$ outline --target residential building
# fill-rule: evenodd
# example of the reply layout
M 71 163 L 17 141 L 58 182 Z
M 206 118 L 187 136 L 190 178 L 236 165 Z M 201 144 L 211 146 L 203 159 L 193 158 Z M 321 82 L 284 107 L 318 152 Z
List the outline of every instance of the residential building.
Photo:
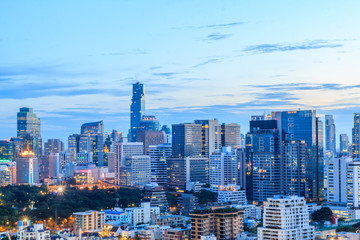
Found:
M 178 200 L 178 207 L 181 213 L 181 214 L 186 216 L 190 214 L 189 213 L 199 208 L 198 198 L 192 194 L 185 194 L 185 193 L 181 195 Z
M 237 183 L 238 172 L 237 165 L 238 161 L 237 160 L 237 155 L 236 150 L 232 150 L 231 147 L 222 147 L 222 151 L 218 150 L 214 152 L 210 155 L 210 168 L 209 173 L 210 177 L 210 181 L 209 181 L 211 189 L 216 192 L 218 191 L 220 186 L 223 186 Z
M 246 220 L 251 219 L 260 220 L 262 216 L 262 211 L 261 207 L 253 205 L 254 204 L 243 204 L 239 205 L 234 205 L 235 208 L 239 209 L 244 211 L 244 219 Z
M 144 188 L 145 192 L 144 191 L 144 196 L 142 200 L 142 201 L 146 202 L 150 202 L 150 206 L 153 207 L 159 207 L 161 213 L 162 213 L 166 212 L 168 207 L 168 203 L 167 199 L 166 194 L 163 187 L 155 183 L 149 183 L 151 184 L 146 184 Z
M 243 211 L 238 209 L 232 208 L 209 208 L 211 209 L 199 210 L 194 211 L 190 214 L 191 218 L 191 239 L 200 239 L 201 237 L 208 236 L 214 234 L 217 239 L 236 239 L 243 231 Z
M 88 232 L 97 232 L 101 231 L 104 223 L 104 218 L 105 214 L 106 213 L 93 210 L 89 210 L 91 211 L 79 212 L 73 213 L 74 221 L 74 229 L 76 230 L 81 229 L 81 231 Z
M 328 162 L 327 169 L 328 176 L 327 177 L 327 201 L 331 203 L 346 203 L 347 201 L 346 197 L 347 195 L 346 187 L 347 181 L 347 164 L 352 161 L 352 159 L 348 157 L 344 157 L 336 158 L 337 157 L 333 158 Z
M 245 190 L 240 190 L 240 187 L 236 185 L 227 185 L 223 186 L 220 186 L 217 192 L 218 192 L 218 202 L 221 203 L 230 203 L 241 204 L 245 204 L 247 203 L 246 199 L 246 195 Z
M 50 240 L 50 230 L 46 228 L 44 228 L 43 224 L 37 224 L 26 226 L 24 226 L 22 221 L 20 221 L 19 224 L 19 230 L 17 233 L 17 239 L 22 240 Z
M 189 239 L 190 234 L 190 230 L 186 228 L 167 228 L 169 229 L 165 229 L 163 240 L 185 240 Z
M 311 239 L 315 239 L 315 230 L 314 226 L 309 226 L 309 215 L 306 203 L 303 197 L 291 196 L 275 196 L 272 198 L 268 198 L 264 206 L 263 223 L 263 227 L 258 227 L 258 240 L 272 239 L 287 240 L 291 240 L 300 239 L 304 240 Z
M 125 213 L 129 214 L 128 215 L 129 222 L 134 225 L 136 225 L 139 223 L 151 223 L 152 218 L 153 219 L 157 219 L 154 217 L 160 215 L 160 208 L 158 207 L 151 207 L 150 202 L 142 202 L 140 207 L 126 208 L 125 209 Z

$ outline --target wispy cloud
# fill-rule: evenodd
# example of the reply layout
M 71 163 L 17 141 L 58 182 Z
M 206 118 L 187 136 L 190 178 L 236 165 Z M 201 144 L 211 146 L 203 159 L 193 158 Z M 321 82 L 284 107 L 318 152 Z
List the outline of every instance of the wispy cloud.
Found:
M 209 59 L 193 66 L 191 67 L 196 68 L 197 68 L 208 64 L 217 62 L 218 61 L 222 59 L 220 58 L 212 58 L 210 59 Z
M 338 48 L 343 46 L 343 44 L 339 43 L 335 43 L 330 41 L 320 40 L 312 40 L 314 41 L 309 41 L 301 43 L 295 43 L 291 44 L 287 43 L 269 44 L 261 44 L 257 45 L 249 46 L 243 49 L 244 52 L 249 52 L 257 54 L 265 53 L 280 52 L 292 51 L 299 50 L 311 50 L 325 48 Z
M 244 22 L 232 22 L 228 23 L 212 24 L 210 24 L 199 26 L 191 26 L 177 27 L 172 28 L 176 30 L 193 29 L 212 29 L 225 28 L 229 28 L 239 26 L 244 24 Z
M 344 90 L 349 89 L 360 88 L 360 84 L 349 85 L 330 83 L 319 84 L 317 83 L 290 83 L 288 84 L 282 84 L 262 85 L 249 85 L 250 87 L 259 88 L 267 90 L 273 90 L 271 91 L 278 90 L 288 91 L 295 90 L 319 90 L 323 89 L 328 90 Z
M 209 40 L 219 40 L 227 38 L 231 36 L 230 34 L 213 33 L 211 34 L 209 34 L 206 39 Z

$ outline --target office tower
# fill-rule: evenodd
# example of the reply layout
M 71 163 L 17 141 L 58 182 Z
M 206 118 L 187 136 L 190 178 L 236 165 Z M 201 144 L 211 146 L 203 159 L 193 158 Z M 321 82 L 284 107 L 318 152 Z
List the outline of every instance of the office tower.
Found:
M 315 239 L 315 230 L 314 226 L 309 226 L 309 217 L 308 208 L 305 201 L 303 197 L 291 196 L 276 196 L 267 200 L 264 207 L 263 222 L 263 227 L 258 227 L 258 239 L 261 240 L 270 239 L 289 240 L 298 239 L 307 240 L 311 240 Z
M 139 130 L 137 133 L 137 142 L 142 142 L 143 144 L 144 149 L 143 150 L 146 155 L 149 155 L 149 146 L 152 145 L 156 145 L 164 143 L 165 139 L 165 137 L 164 132 L 160 131 L 149 131 Z
M 201 124 L 202 128 L 201 135 L 202 135 L 201 140 L 202 147 L 202 151 L 201 155 L 206 156 L 208 156 L 216 150 L 221 148 L 221 127 L 217 119 L 213 119 L 215 120 L 195 120 L 194 123 L 197 124 Z
M 76 160 L 76 154 L 81 151 L 79 151 L 80 139 L 80 134 L 73 134 L 68 137 L 68 146 L 69 158 L 70 162 L 75 162 Z
M 333 158 L 328 162 L 327 169 L 328 176 L 327 177 L 328 186 L 327 189 L 327 200 L 328 202 L 337 203 L 346 203 L 346 191 L 347 169 L 347 164 L 352 161 L 352 159 L 348 157 L 342 157 L 338 158 Z
M 109 152 L 108 155 L 108 172 L 111 173 L 115 173 L 116 157 L 114 152 Z
M 172 124 L 172 133 L 173 137 L 172 142 L 172 153 L 173 157 L 181 157 L 194 156 L 198 156 L 202 154 L 202 125 L 193 123 L 185 123 L 181 124 Z
M 205 157 L 195 156 L 194 157 L 176 158 L 171 157 L 167 158 L 167 186 L 181 192 L 186 190 L 187 183 L 196 182 L 207 184 L 209 181 L 209 159 Z
M 86 123 L 81 126 L 81 135 L 79 145 L 79 152 L 87 151 L 88 152 L 92 152 L 93 154 L 93 162 L 98 166 L 105 166 L 104 159 L 104 128 L 103 121 L 97 121 L 99 122 L 94 122 Z
M 16 183 L 19 184 L 28 184 L 33 185 L 31 184 L 39 183 L 39 168 L 38 159 L 33 151 L 30 151 L 28 148 L 26 151 L 22 152 L 21 156 L 17 158 L 16 159 Z
M 122 142 L 123 138 L 122 136 L 122 132 L 118 132 L 117 130 L 113 130 L 110 134 L 111 142 L 110 149 L 109 147 L 109 152 L 114 152 L 115 150 L 115 143 L 120 142 Z
M 190 212 L 191 222 L 191 239 L 202 239 L 202 237 L 210 236 L 211 234 L 215 235 L 216 239 L 237 239 L 243 231 L 243 211 L 238 209 L 232 208 L 209 208 L 211 209 L 197 210 L 191 213 Z
M 222 146 L 225 147 L 230 147 L 235 149 L 241 147 L 241 132 L 240 125 L 239 125 L 235 123 L 223 123 L 221 126 L 221 138 Z
M 178 199 L 178 208 L 180 211 L 182 215 L 188 216 L 189 213 L 199 208 L 198 198 L 192 194 L 187 193 L 183 193 Z
M 61 171 L 63 171 L 66 165 L 66 164 L 70 163 L 70 154 L 67 152 L 61 152 L 59 153 L 59 157 L 60 167 Z
M 33 113 L 33 108 L 24 107 L 20 108 L 19 112 L 17 114 L 17 137 L 20 137 L 24 142 L 22 149 L 22 151 L 27 149 L 26 148 L 28 142 L 30 146 L 30 147 L 34 153 L 38 156 L 41 156 L 42 152 L 41 126 L 41 122 L 39 118 L 38 119 L 35 113 Z
M 237 149 L 237 185 L 239 185 L 241 189 L 246 189 L 246 169 L 247 171 L 246 162 L 246 153 L 245 148 L 239 148 L 241 149 Z
M 0 162 L 6 162 L 13 161 L 14 159 L 14 146 L 12 142 L 4 140 L 5 141 L 0 141 Z
M 246 182 L 247 198 L 258 203 L 264 202 L 268 198 L 273 196 L 281 192 L 281 161 L 280 156 L 281 152 L 280 133 L 277 129 L 277 120 L 250 120 L 250 131 L 246 136 L 246 157 L 247 177 Z
M 336 139 L 335 126 L 334 122 L 333 115 L 325 115 L 325 135 L 326 139 L 325 144 L 325 150 L 330 151 L 331 155 L 334 155 L 336 152 Z
M 167 180 L 167 158 L 171 156 L 172 152 L 171 144 L 169 144 L 165 143 L 165 144 L 154 145 L 150 145 L 149 148 L 150 161 L 151 177 L 151 182 L 152 182 L 156 183 L 161 186 L 166 186 Z
M 130 113 L 130 126 L 129 137 L 129 141 L 133 142 L 136 141 L 137 137 L 137 132 L 139 128 L 140 121 L 141 121 L 143 116 L 145 113 L 145 86 L 139 82 L 138 82 L 134 84 L 133 85 L 133 93 L 131 102 Z
M 306 148 L 305 141 L 294 140 L 290 141 L 284 141 L 284 146 L 283 165 L 282 163 L 283 169 L 283 175 L 282 179 L 284 188 L 284 194 L 289 195 L 305 196 L 306 183 L 305 180 L 305 159 L 306 161 L 305 154 Z
M 126 178 L 126 184 L 124 185 L 131 186 L 144 186 L 144 185 L 149 183 L 150 181 L 150 156 L 146 155 L 134 155 L 132 156 L 126 156 L 125 172 Z
M 347 182 L 346 186 L 347 200 L 347 204 L 349 209 L 354 209 L 358 210 L 360 206 L 360 180 L 359 182 L 360 176 L 360 161 L 354 161 L 352 162 L 348 162 L 347 165 L 347 171 L 346 178 L 347 176 L 346 182 Z
M 13 159 L 14 159 L 18 157 L 21 155 L 23 146 L 23 142 L 21 138 L 16 137 L 12 137 L 11 139 L 10 137 L 10 141 L 13 146 L 13 151 L 14 155 Z
M 349 146 L 350 148 L 349 138 L 347 134 L 340 134 L 340 153 L 343 155 L 349 155 Z
M 306 148 L 305 153 L 306 190 L 305 194 L 305 198 L 310 199 L 313 201 L 321 201 L 324 197 L 324 167 L 323 144 L 323 123 L 316 116 L 316 110 L 300 110 L 296 111 L 292 111 L 272 112 L 272 118 L 277 120 L 277 128 L 281 132 L 280 136 L 283 143 L 286 135 L 286 140 L 290 141 L 294 140 L 305 141 Z M 284 152 L 281 150 L 281 156 L 283 159 Z
M 210 179 L 209 183 L 212 191 L 218 192 L 220 187 L 226 185 L 237 184 L 237 177 L 238 173 L 237 168 L 237 155 L 236 150 L 232 150 L 231 147 L 222 147 L 222 151 L 218 150 L 214 152 L 210 155 Z
M 122 185 L 124 185 L 125 181 L 125 168 L 121 168 L 121 167 L 125 167 L 126 163 L 126 158 L 127 156 L 131 156 L 144 155 L 143 148 L 143 143 L 139 142 L 118 142 L 116 143 L 115 144 L 115 164 L 114 168 L 115 174 L 115 183 Z
M 59 139 L 48 139 L 47 142 L 44 143 L 44 154 L 47 155 L 63 152 L 64 150 L 64 143 Z
M 144 202 L 150 202 L 150 206 L 153 207 L 159 207 L 161 213 L 162 212 L 163 213 L 167 211 L 168 206 L 168 202 L 166 196 L 166 194 L 163 187 L 155 183 L 153 183 L 145 185 L 144 190 L 145 190 L 143 199 L 141 200 Z
M 353 159 L 357 159 L 360 158 L 360 152 L 359 154 L 360 148 L 360 113 L 355 113 L 354 116 L 354 127 L 352 130 L 352 153 Z
M 46 178 L 57 178 L 60 172 L 60 157 L 58 153 L 55 154 L 45 155 L 39 158 L 39 171 L 40 179 L 43 180 Z

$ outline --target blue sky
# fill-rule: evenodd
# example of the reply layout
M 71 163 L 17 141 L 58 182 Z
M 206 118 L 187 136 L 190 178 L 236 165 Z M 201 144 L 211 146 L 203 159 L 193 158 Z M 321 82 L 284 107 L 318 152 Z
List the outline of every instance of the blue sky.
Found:
M 269 113 L 274 110 L 316 109 L 320 116 L 333 113 L 337 127 L 337 135 L 344 132 L 350 134 L 353 123 L 353 112 L 360 112 L 359 23 L 360 1 L 207 1 L 148 1 L 125 0 L 85 1 L 0 1 L 0 140 L 16 135 L 16 114 L 19 108 L 25 106 L 33 107 L 42 122 L 42 138 L 59 138 L 66 140 L 68 135 L 79 132 L 82 123 L 91 121 L 104 120 L 106 132 L 115 129 L 126 132 L 129 126 L 129 110 L 132 83 L 139 81 L 146 85 L 146 105 L 148 114 L 156 114 L 163 124 L 191 122 L 195 119 L 218 118 L 220 122 L 236 122 L 241 124 L 243 133 L 247 132 L 250 115 L 254 114 Z

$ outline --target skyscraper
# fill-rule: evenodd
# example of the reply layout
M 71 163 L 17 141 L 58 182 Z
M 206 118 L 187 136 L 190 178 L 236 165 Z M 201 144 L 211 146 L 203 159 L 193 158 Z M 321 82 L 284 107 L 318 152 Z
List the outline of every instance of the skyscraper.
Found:
M 349 155 L 350 151 L 351 152 L 349 148 L 350 147 L 349 138 L 347 134 L 340 134 L 340 153 L 344 155 Z
M 336 139 L 335 126 L 334 122 L 333 115 L 325 115 L 325 138 L 326 136 L 325 150 L 330 151 L 331 155 L 333 156 L 336 152 Z
M 241 147 L 241 136 L 240 125 L 235 123 L 223 123 L 221 126 L 221 138 L 222 146 L 225 147 L 230 147 L 235 149 Z
M 172 153 L 173 157 L 198 156 L 202 154 L 202 125 L 193 123 L 185 123 L 181 124 L 172 124 L 172 132 L 173 136 L 172 143 Z
M 137 132 L 139 128 L 140 122 L 142 118 L 145 113 L 145 89 L 144 85 L 139 82 L 133 84 L 133 90 L 132 101 L 130 109 L 130 123 L 129 140 L 133 142 L 135 142 L 137 138 Z
M 79 150 L 81 153 L 84 147 L 86 147 L 87 152 L 92 152 L 93 154 L 93 162 L 98 166 L 102 166 L 106 165 L 104 161 L 104 128 L 103 121 L 97 121 L 99 122 L 94 122 L 86 123 L 81 126 L 81 134 L 80 141 L 79 146 L 80 144 Z M 90 145 L 86 144 L 87 141 Z
M 19 184 L 28 184 L 33 185 L 31 184 L 39 183 L 39 168 L 38 159 L 33 151 L 30 151 L 28 147 L 27 150 L 22 152 L 20 157 L 16 158 L 16 183 Z
M 354 127 L 352 130 L 352 153 L 353 159 L 357 159 L 360 158 L 360 121 L 360 113 L 355 113 L 354 116 Z
M 39 118 L 37 117 L 32 108 L 24 107 L 19 109 L 21 110 L 17 113 L 17 137 L 21 138 L 23 141 L 22 151 L 25 151 L 26 149 L 27 144 L 29 143 L 30 148 L 37 156 L 41 156 L 42 152 L 41 126 L 41 122 Z
M 305 141 L 306 150 L 305 151 L 306 192 L 305 198 L 310 199 L 313 201 L 321 201 L 324 197 L 324 169 L 323 136 L 323 123 L 316 115 L 316 110 L 300 110 L 296 111 L 290 111 L 272 112 L 272 118 L 277 120 L 277 127 L 281 133 L 280 135 L 282 143 L 286 135 L 286 140 L 292 141 L 293 140 Z M 282 149 L 281 155 L 282 159 L 285 153 Z
M 157 183 L 158 185 L 162 186 L 166 186 L 167 180 L 167 158 L 171 156 L 172 152 L 171 144 L 160 144 L 158 145 L 150 145 L 149 148 L 150 161 L 151 177 L 151 182 Z
M 44 155 L 48 155 L 63 152 L 64 150 L 64 143 L 59 139 L 48 139 L 47 142 L 44 143 Z
M 202 128 L 202 136 L 201 140 L 202 146 L 202 155 L 204 156 L 208 156 L 214 152 L 216 150 L 221 148 L 221 127 L 217 119 L 213 119 L 215 120 L 195 120 L 194 123 L 197 124 L 201 124 Z

